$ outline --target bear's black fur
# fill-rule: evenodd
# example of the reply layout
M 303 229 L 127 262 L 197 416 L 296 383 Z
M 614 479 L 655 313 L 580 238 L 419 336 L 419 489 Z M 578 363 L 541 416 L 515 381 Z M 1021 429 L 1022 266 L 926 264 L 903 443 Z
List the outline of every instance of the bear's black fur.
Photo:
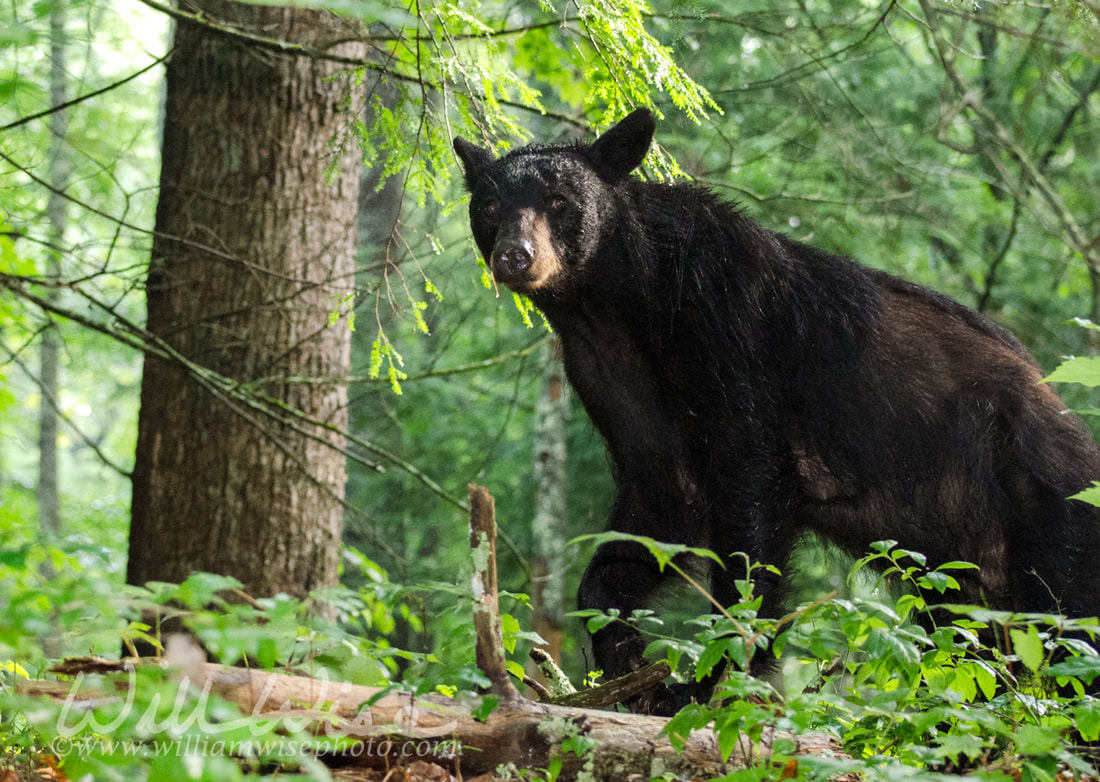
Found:
M 800 533 L 810 530 L 857 555 L 887 537 L 938 562 L 966 559 L 981 566 L 964 583 L 962 599 L 1001 608 L 1092 616 L 1100 612 L 1100 513 L 1085 503 L 1065 499 L 1100 477 L 1100 452 L 1079 420 L 1068 414 L 1021 343 L 982 317 L 942 295 L 771 232 L 698 185 L 645 183 L 629 176 L 648 151 L 656 125 L 651 112 L 637 110 L 590 145 L 529 145 L 500 158 L 462 139 L 454 140 L 471 194 L 470 212 L 473 234 L 497 281 L 532 298 L 560 337 L 568 377 L 611 452 L 617 486 L 608 527 L 665 541 L 705 547 L 785 568 Z M 653 560 L 635 543 L 610 543 L 599 548 L 584 576 L 578 599 L 582 608 L 641 609 L 661 580 Z M 617 622 L 594 636 L 595 660 L 610 677 L 640 665 L 642 639 Z M 745 572 L 734 565 L 711 573 L 713 595 L 726 606 L 738 601 L 734 581 Z M 759 583 L 765 616 L 778 611 L 776 583 Z

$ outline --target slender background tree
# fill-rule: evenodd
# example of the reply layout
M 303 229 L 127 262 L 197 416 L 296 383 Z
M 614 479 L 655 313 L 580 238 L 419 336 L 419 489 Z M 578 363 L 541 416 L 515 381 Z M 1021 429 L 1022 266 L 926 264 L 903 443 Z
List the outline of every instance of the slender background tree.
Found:
M 39 524 L 46 535 L 56 537 L 60 531 L 60 518 L 57 450 L 58 446 L 59 354 L 60 340 L 52 320 L 42 332 L 40 359 L 40 377 L 43 402 L 40 406 L 39 467 L 39 480 L 36 493 L 39 507 Z M 68 151 L 66 145 L 67 115 L 64 109 L 51 113 L 50 124 L 51 142 L 49 148 L 49 180 L 51 189 L 47 204 L 47 218 L 50 230 L 46 277 L 56 283 L 61 277 L 60 253 L 65 239 L 67 205 L 64 195 L 69 179 Z M 67 91 L 65 11 L 62 3 L 50 13 L 50 70 L 49 91 L 51 104 L 58 107 L 65 103 Z M 56 299 L 56 294 L 47 293 L 50 297 Z
M 568 452 L 569 394 L 557 341 L 540 350 L 539 359 L 543 366 L 542 384 L 535 405 L 533 440 L 534 452 L 532 475 L 535 487 L 535 505 L 532 520 L 533 612 L 533 629 L 546 643 L 547 650 L 555 660 L 561 659 L 564 629 L 566 624 L 566 542 L 568 538 Z

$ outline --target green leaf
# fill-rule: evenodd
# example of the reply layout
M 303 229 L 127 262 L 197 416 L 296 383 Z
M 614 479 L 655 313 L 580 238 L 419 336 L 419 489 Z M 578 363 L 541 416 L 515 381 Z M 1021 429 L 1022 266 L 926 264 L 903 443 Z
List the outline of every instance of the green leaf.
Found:
M 1015 652 L 1026 667 L 1033 672 L 1038 671 L 1043 662 L 1045 655 L 1042 640 L 1039 636 L 1037 626 L 1031 625 L 1026 631 L 1015 629 L 1009 630 Z
M 498 696 L 492 695 L 485 695 L 481 697 L 481 701 L 477 707 L 470 713 L 478 722 L 484 722 L 498 705 L 500 700 Z
M 953 569 L 978 569 L 979 566 L 973 563 L 965 561 L 949 561 L 938 566 L 935 570 L 939 571 Z
M 577 757 L 582 757 L 590 751 L 601 744 L 600 740 L 589 735 L 583 734 L 577 734 L 567 737 L 562 741 L 561 748 L 563 752 L 573 752 Z
M 619 618 L 617 609 L 611 609 L 606 613 L 598 611 L 593 611 L 589 617 L 586 626 L 589 633 L 594 634 Z
M 965 667 L 960 667 L 955 670 L 953 679 L 950 684 L 950 689 L 960 694 L 965 702 L 972 702 L 975 698 L 977 694 L 977 686 L 972 671 Z
M 502 636 L 503 644 L 506 650 L 510 653 L 514 652 L 516 643 L 517 636 L 520 632 L 520 625 L 517 619 L 507 613 L 501 613 Z
M 949 589 L 958 589 L 959 585 L 956 579 L 947 574 L 936 571 L 932 571 L 921 576 L 916 581 L 921 588 L 928 589 L 933 589 L 943 595 Z
M 1023 725 L 1018 730 L 1015 736 L 1017 750 L 1023 754 L 1036 755 L 1048 753 L 1058 748 L 1061 740 L 1061 734 L 1058 728 L 1050 726 Z
M 712 672 L 715 666 L 719 665 L 730 650 L 731 645 L 738 639 L 728 638 L 721 638 L 709 643 L 697 661 L 695 667 L 696 679 L 700 681 Z M 742 651 L 741 658 L 745 656 Z
M 899 548 L 894 550 L 890 555 L 896 562 L 903 558 L 907 557 L 911 559 L 919 565 L 923 567 L 927 564 L 927 556 L 921 552 L 913 551 Z
M 1100 739 L 1100 701 L 1090 699 L 1073 708 L 1073 716 L 1076 727 L 1085 741 L 1094 742 Z
M 1100 357 L 1070 357 L 1040 382 L 1058 382 L 1077 383 L 1092 387 L 1100 386 Z
M 1091 320 L 1081 317 L 1075 317 L 1065 323 L 1068 325 L 1076 325 L 1080 327 L 1096 331 L 1100 331 L 1100 325 L 1095 324 Z
M 904 594 L 898 598 L 896 609 L 900 618 L 907 618 L 914 610 L 921 611 L 925 609 L 927 604 L 923 597 L 918 594 Z
M 1045 673 L 1050 676 L 1059 677 L 1067 676 L 1080 678 L 1088 685 L 1100 674 L 1100 655 L 1093 654 L 1073 657 L 1051 665 L 1046 669 Z
M 915 644 L 903 638 L 899 637 L 893 629 L 876 628 L 870 632 L 867 644 L 867 649 L 869 653 L 880 656 L 888 656 L 894 660 L 904 669 L 908 671 L 914 671 L 920 663 L 920 654 Z
M 702 704 L 690 704 L 682 708 L 666 725 L 660 732 L 667 736 L 673 747 L 678 751 L 683 749 L 686 744 L 686 740 L 692 731 L 703 728 L 711 721 L 713 714 L 711 710 Z
M 29 544 L 17 549 L 0 550 L 0 565 L 17 570 L 24 570 L 27 566 L 27 555 L 29 548 Z
M 592 541 L 599 545 L 610 542 L 624 541 L 637 543 L 643 546 L 656 558 L 659 570 L 663 572 L 677 555 L 688 554 L 711 559 L 720 565 L 724 565 L 721 558 L 714 552 L 704 548 L 690 547 L 685 545 L 660 542 L 648 537 L 638 536 L 620 532 L 611 531 L 606 533 L 584 535 L 576 537 L 569 541 L 570 545 L 577 543 Z
M 974 679 L 976 683 L 981 690 L 984 697 L 991 700 L 995 696 L 997 689 L 996 678 L 994 673 L 989 664 L 983 661 L 978 661 L 968 666 L 971 670 Z
M 522 682 L 525 672 L 523 665 L 513 660 L 506 660 L 506 668 L 508 672 L 518 680 Z
M 1089 488 L 1085 489 L 1071 496 L 1067 499 L 1079 500 L 1095 506 L 1100 507 L 1100 482 L 1093 480 L 1093 485 Z
M 6 223 L 0 222 L 0 272 L 21 276 L 32 276 L 37 272 L 33 259 L 21 257 L 18 253 L 13 237 L 15 233 Z
M 954 758 L 960 755 L 972 759 L 980 755 L 991 742 L 987 739 L 978 736 L 968 735 L 948 734 L 941 737 L 937 742 L 936 755 L 943 758 Z

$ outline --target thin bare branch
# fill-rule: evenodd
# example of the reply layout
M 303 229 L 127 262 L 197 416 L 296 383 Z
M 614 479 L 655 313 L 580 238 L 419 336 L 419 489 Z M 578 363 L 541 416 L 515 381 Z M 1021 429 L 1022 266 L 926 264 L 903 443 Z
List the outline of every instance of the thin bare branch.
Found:
M 32 369 L 24 362 L 20 356 L 9 349 L 0 342 L 10 361 L 20 368 L 23 372 L 40 390 L 43 399 L 56 413 L 85 445 L 90 448 L 103 464 L 124 478 L 130 478 L 132 473 L 111 460 L 92 438 L 88 436 L 62 408 L 52 391 Z
M 118 88 L 139 77 L 169 59 L 173 50 L 155 59 L 152 63 L 128 76 L 103 87 L 25 117 L 0 127 L 0 132 L 4 132 L 21 126 L 61 111 Z
M 1010 133 L 991 108 L 983 101 L 980 90 L 968 84 L 957 69 L 955 62 L 956 49 L 946 38 L 939 22 L 939 8 L 933 8 L 929 0 L 920 0 L 920 4 L 927 20 L 933 43 L 948 80 L 965 105 L 981 120 L 981 131 L 975 134 L 979 150 L 999 172 L 1005 187 L 1013 191 L 1017 191 L 1000 152 L 1005 152 L 1018 163 L 1023 179 L 1037 191 L 1050 210 L 1060 227 L 1063 240 L 1073 250 L 1081 254 L 1094 278 L 1100 275 L 1100 261 L 1093 240 L 1088 237 L 1060 195 L 1045 175 L 1042 168 Z

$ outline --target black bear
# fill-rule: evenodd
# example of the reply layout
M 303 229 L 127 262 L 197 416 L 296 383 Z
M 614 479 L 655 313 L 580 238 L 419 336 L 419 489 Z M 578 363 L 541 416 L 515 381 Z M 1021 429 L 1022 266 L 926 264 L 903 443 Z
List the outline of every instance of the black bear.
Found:
M 647 183 L 628 175 L 644 160 L 655 130 L 654 115 L 639 108 L 591 144 L 530 145 L 499 158 L 458 137 L 453 144 L 464 166 L 473 235 L 496 281 L 532 298 L 560 337 L 567 375 L 611 453 L 616 484 L 609 529 L 708 548 L 725 556 L 738 551 L 783 570 L 802 532 L 809 530 L 858 555 L 887 537 L 928 556 L 930 564 L 961 559 L 980 565 L 964 583 L 964 600 L 1000 608 L 1091 616 L 1100 613 L 1100 512 L 1085 503 L 1065 499 L 1100 478 L 1100 452 L 1080 420 L 1069 414 L 1020 342 L 975 312 L 937 293 L 766 230 L 729 203 L 696 185 Z M 653 560 L 638 544 L 614 543 L 599 547 L 583 578 L 577 601 L 582 608 L 619 609 L 625 617 L 655 592 L 661 578 Z M 641 664 L 642 639 L 623 623 L 613 623 L 593 638 L 596 661 L 612 677 Z M 711 574 L 711 593 L 726 606 L 738 601 L 734 581 L 745 572 L 732 564 Z M 777 615 L 777 583 L 761 582 L 764 615 Z

